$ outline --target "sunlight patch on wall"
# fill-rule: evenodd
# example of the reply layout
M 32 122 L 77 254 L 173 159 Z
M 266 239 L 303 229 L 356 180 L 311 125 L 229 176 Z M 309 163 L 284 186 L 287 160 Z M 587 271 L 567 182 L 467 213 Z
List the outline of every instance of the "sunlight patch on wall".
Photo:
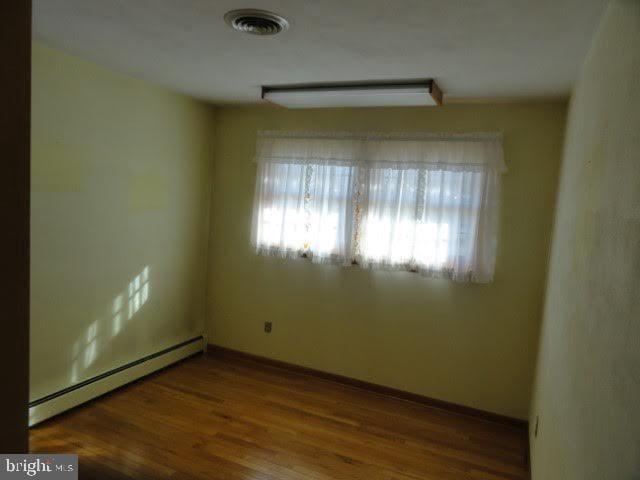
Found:
M 87 328 L 82 336 L 75 341 L 72 350 L 72 362 L 70 376 L 70 381 L 73 385 L 80 380 L 81 376 L 97 359 L 101 347 L 121 333 L 140 310 L 149 300 L 151 291 L 150 272 L 150 266 L 148 265 L 129 281 L 126 291 L 118 294 L 112 301 L 107 315 L 94 320 Z M 110 328 L 111 332 L 110 337 L 105 339 L 105 335 L 101 335 L 102 330 L 106 331 Z
M 129 284 L 128 291 L 129 296 L 128 309 L 128 319 L 131 319 L 136 313 L 148 300 L 150 291 L 149 278 L 149 268 L 147 265 L 140 274 L 135 277 Z

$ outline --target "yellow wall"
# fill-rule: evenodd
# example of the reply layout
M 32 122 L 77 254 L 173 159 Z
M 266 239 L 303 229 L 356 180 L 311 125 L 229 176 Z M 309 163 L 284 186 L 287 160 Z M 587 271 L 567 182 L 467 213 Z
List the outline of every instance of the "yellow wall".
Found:
M 267 107 L 230 107 L 217 109 L 209 268 L 208 332 L 212 343 L 524 419 L 528 413 L 550 233 L 566 108 L 564 103 L 539 104 L 457 105 L 440 108 L 292 110 Z M 249 239 L 256 167 L 252 162 L 257 131 L 261 129 L 351 131 L 422 131 L 447 132 L 504 131 L 504 153 L 509 172 L 504 176 L 500 231 L 495 280 L 491 285 L 457 284 L 407 273 L 313 265 L 308 261 L 259 257 L 252 254 Z M 272 334 L 263 333 L 263 321 L 274 321 Z
M 204 320 L 210 174 L 212 123 L 212 108 L 181 96 L 104 69 L 35 43 L 33 48 L 32 113 L 31 305 L 31 395 L 32 400 L 201 333 Z M 129 285 L 138 275 L 143 282 L 145 267 L 148 273 L 148 301 L 135 305 L 135 284 L 130 296 Z
M 636 0 L 611 1 L 593 42 L 573 95 L 560 186 L 535 391 L 530 421 L 533 426 L 539 418 L 538 435 L 531 429 L 532 479 L 572 480 L 637 479 L 640 473 L 640 89 L 640 3 Z

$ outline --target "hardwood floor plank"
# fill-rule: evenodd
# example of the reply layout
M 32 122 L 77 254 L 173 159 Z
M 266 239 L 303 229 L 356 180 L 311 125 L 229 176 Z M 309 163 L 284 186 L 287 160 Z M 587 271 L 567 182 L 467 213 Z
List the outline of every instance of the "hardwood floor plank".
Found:
M 119 480 L 135 478 L 254 480 L 437 480 L 522 480 L 527 478 L 526 453 L 526 435 L 524 431 L 320 379 L 238 359 L 203 355 L 187 360 L 32 428 L 30 434 L 31 452 L 78 453 L 80 457 L 80 478 L 101 478 Z

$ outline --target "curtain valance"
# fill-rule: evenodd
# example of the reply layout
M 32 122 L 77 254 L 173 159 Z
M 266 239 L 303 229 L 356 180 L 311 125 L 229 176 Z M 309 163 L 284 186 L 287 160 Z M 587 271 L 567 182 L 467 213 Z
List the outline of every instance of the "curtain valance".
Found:
M 409 168 L 414 167 L 448 171 L 492 171 L 503 174 L 507 169 L 502 157 L 502 136 L 498 133 L 449 134 L 431 133 L 403 134 L 328 132 L 284 132 L 262 131 L 258 133 L 255 161 L 259 163 L 263 162 L 292 164 L 355 165 L 361 164 L 389 168 Z

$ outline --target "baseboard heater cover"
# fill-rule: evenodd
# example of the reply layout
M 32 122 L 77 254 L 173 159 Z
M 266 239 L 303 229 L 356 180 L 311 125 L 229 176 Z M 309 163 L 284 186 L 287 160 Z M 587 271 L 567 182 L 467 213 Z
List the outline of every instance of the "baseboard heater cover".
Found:
M 61 390 L 35 400 L 29 403 L 29 426 L 35 425 L 47 419 L 143 377 L 172 364 L 193 355 L 206 350 L 207 340 L 203 334 L 193 338 L 164 349 L 98 375 Z

